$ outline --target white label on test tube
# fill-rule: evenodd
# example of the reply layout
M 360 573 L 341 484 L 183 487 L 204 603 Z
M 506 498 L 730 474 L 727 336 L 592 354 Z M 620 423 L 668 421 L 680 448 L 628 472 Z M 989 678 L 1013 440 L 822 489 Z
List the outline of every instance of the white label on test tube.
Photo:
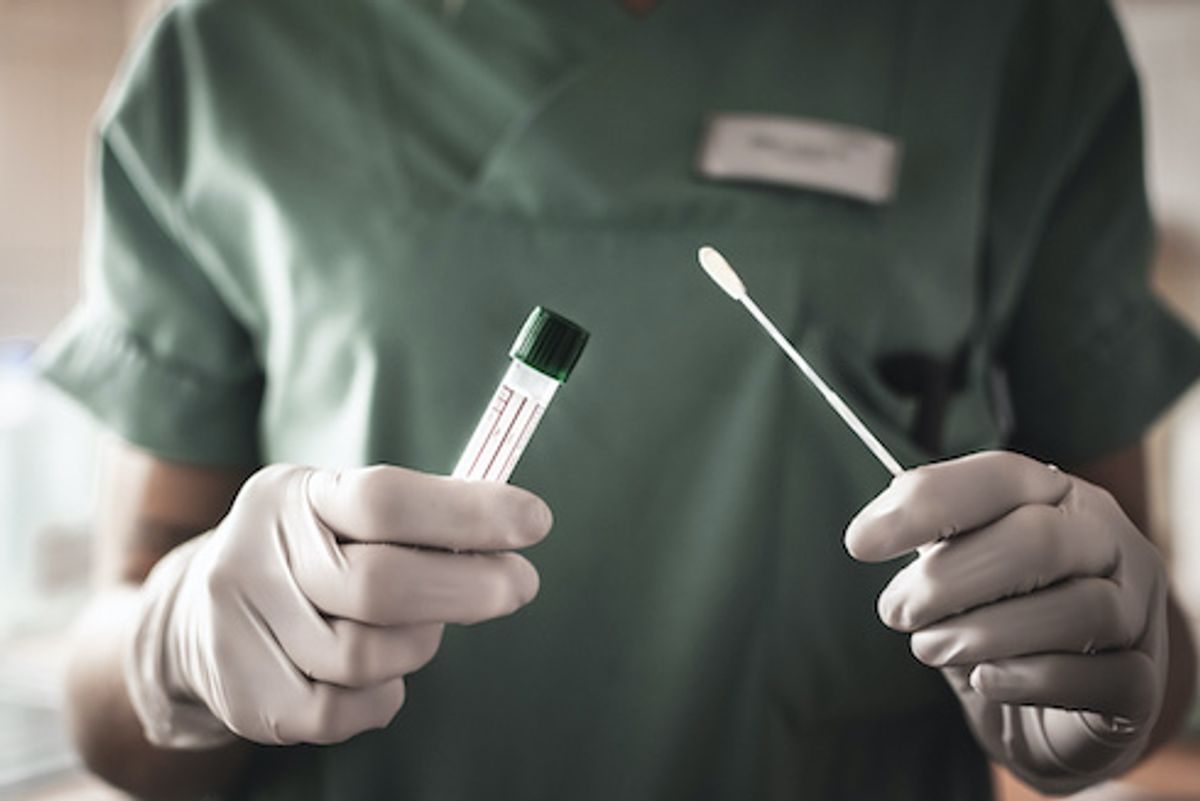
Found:
M 521 454 L 529 441 L 544 411 L 560 384 L 557 380 L 540 372 L 514 358 L 496 390 L 491 401 L 460 458 L 452 474 L 454 478 L 506 482 L 513 471 Z

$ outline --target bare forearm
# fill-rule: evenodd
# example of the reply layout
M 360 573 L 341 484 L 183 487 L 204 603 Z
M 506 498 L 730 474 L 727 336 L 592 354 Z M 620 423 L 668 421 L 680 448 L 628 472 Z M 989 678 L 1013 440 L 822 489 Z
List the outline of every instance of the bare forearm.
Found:
M 122 648 L 137 614 L 137 588 L 132 585 L 116 585 L 99 594 L 81 617 L 74 637 L 67 679 L 67 709 L 75 744 L 89 769 L 111 783 L 138 796 L 160 799 L 190 799 L 230 786 L 245 769 L 253 746 L 241 741 L 225 748 L 203 751 L 161 750 L 146 741 L 126 691 L 122 670 Z

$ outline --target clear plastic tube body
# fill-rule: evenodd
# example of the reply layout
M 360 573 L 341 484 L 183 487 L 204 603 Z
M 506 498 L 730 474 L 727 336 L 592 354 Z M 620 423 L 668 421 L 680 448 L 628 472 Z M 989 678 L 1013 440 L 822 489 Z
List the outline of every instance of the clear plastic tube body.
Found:
M 503 482 L 508 480 L 539 422 L 543 413 L 560 385 L 559 381 L 525 364 L 517 359 L 513 359 L 461 456 L 452 474 L 454 478 Z

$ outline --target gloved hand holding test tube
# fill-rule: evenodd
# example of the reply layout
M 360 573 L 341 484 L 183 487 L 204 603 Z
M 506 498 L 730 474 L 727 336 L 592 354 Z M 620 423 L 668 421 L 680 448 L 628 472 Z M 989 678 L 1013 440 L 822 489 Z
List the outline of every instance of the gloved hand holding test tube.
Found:
M 976 737 L 991 756 L 1043 791 L 1070 792 L 1125 771 L 1143 754 L 1163 703 L 1168 662 L 1166 613 L 1167 579 L 1158 553 L 1105 490 L 1041 462 L 1010 452 L 986 452 L 905 470 L 759 309 L 728 262 L 714 248 L 700 249 L 700 266 L 727 294 L 744 305 L 893 477 L 889 487 L 857 514 L 844 533 L 847 550 L 860 561 L 885 561 L 915 550 L 920 555 L 901 569 L 879 596 L 878 612 L 886 626 L 911 635 L 912 653 L 924 663 L 940 669 L 958 696 Z
M 171 748 L 210 748 L 241 738 L 269 744 L 333 743 L 390 723 L 405 700 L 405 677 L 435 657 L 446 623 L 473 624 L 511 614 L 534 598 L 540 585 L 537 571 L 518 551 L 543 539 L 551 525 L 551 510 L 532 493 L 505 484 L 546 405 L 580 356 L 587 333 L 554 313 L 536 308 L 512 348 L 513 362 L 452 477 L 436 476 L 385 464 L 341 471 L 277 464 L 261 469 L 243 485 L 231 510 L 216 528 L 172 550 L 155 567 L 140 591 L 141 614 L 126 650 L 124 670 L 129 697 L 150 743 Z

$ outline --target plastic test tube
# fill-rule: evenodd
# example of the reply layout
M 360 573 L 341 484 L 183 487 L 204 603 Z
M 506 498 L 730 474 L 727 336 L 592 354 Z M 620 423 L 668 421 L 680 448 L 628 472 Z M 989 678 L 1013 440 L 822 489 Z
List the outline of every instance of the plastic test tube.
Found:
M 536 307 L 528 317 L 509 352 L 512 361 L 475 429 L 452 474 L 454 478 L 503 482 L 507 481 L 557 389 L 569 376 L 580 356 L 588 338 L 587 331 L 564 317 L 542 307 Z

